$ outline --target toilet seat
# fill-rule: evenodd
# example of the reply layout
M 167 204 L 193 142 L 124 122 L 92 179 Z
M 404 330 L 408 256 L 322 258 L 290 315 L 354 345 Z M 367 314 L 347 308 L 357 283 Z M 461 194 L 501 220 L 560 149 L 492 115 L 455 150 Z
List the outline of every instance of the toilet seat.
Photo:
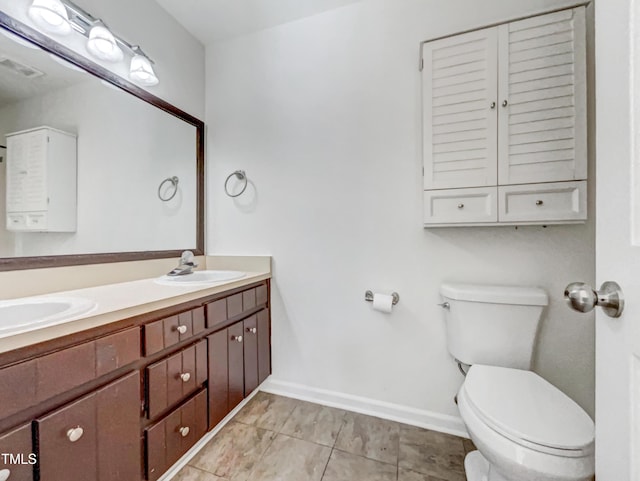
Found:
M 594 436 L 594 424 L 590 417 L 573 401 L 552 385 L 533 372 L 493 366 L 474 365 L 470 369 L 462 387 L 470 408 L 489 427 L 503 436 L 520 445 L 540 452 L 569 457 L 578 457 L 593 452 Z

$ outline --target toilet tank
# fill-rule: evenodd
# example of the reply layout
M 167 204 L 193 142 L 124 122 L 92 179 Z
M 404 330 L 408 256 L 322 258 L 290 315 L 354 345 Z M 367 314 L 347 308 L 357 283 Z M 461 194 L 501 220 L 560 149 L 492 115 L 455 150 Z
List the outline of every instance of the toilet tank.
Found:
M 440 293 L 444 301 L 449 305 L 444 308 L 446 323 L 447 346 L 449 351 L 457 360 L 467 364 L 481 364 L 530 370 L 539 323 L 543 311 L 548 302 L 548 297 L 545 291 L 536 287 L 524 287 L 462 284 L 443 284 Z

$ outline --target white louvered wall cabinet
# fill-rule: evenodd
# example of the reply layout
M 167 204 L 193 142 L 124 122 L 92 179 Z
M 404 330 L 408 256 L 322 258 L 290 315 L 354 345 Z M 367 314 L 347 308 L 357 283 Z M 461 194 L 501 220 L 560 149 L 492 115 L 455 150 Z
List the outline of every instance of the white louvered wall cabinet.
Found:
M 444 226 L 554 224 L 583 222 L 587 219 L 586 198 L 587 169 L 586 60 L 585 7 L 578 7 L 424 43 L 422 68 L 423 86 L 424 222 L 426 227 Z
M 6 230 L 17 232 L 75 232 L 77 220 L 77 146 L 76 135 L 44 126 L 7 135 L 6 216 Z

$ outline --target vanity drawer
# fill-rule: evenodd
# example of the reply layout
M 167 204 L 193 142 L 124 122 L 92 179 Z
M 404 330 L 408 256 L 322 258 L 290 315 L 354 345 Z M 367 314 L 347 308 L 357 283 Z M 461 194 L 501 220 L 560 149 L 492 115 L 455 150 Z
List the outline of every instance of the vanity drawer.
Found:
M 266 283 L 258 286 L 210 303 L 206 305 L 207 315 L 207 327 L 211 328 L 223 323 L 228 320 L 240 317 L 245 313 L 268 303 L 268 292 Z
M 36 213 L 28 213 L 26 216 L 26 226 L 28 230 L 36 231 L 41 230 L 47 230 L 47 216 L 46 212 L 38 212 Z
M 485 187 L 479 188 L 424 191 L 424 224 L 430 224 L 482 223 L 497 222 L 498 218 L 497 209 L 497 187 Z
M 35 457 L 32 453 L 32 437 L 31 424 L 27 424 L 8 433 L 0 434 L 0 453 L 4 454 L 8 454 L 19 457 L 18 463 L 12 462 L 9 458 L 5 464 L 3 457 L 0 457 L 0 479 L 5 479 L 4 475 L 9 474 L 8 481 L 33 481 L 33 464 L 35 464 Z
M 192 337 L 205 330 L 205 317 L 204 306 L 157 321 L 153 322 L 144 326 L 145 352 L 146 357 Z
M 145 430 L 146 452 L 146 471 L 148 481 L 155 481 L 161 477 L 167 469 L 183 455 L 207 432 L 207 393 L 205 389 L 157 423 Z
M 537 222 L 567 220 L 586 220 L 587 214 L 586 195 L 587 181 L 578 182 L 562 182 L 543 184 L 522 185 L 499 187 L 500 221 L 505 222 Z
M 141 340 L 139 328 L 133 328 L 106 336 L 95 341 L 96 345 L 96 376 L 99 377 L 136 361 L 141 358 Z
M 10 231 L 15 230 L 24 230 L 26 226 L 26 215 L 22 213 L 17 213 L 13 214 L 8 212 L 6 219 L 6 229 Z
M 138 327 L 127 330 L 62 350 L 0 370 L 0 419 L 5 418 L 102 376 L 131 363 L 140 358 L 140 333 Z
M 152 419 L 174 405 L 178 403 L 201 387 L 207 379 L 207 341 L 203 340 L 192 346 L 151 365 L 147 369 L 147 405 L 148 417 Z
M 37 404 L 36 393 L 36 382 L 37 374 L 36 361 L 32 360 L 1 369 L 0 370 L 0 419 L 7 418 L 12 415 Z

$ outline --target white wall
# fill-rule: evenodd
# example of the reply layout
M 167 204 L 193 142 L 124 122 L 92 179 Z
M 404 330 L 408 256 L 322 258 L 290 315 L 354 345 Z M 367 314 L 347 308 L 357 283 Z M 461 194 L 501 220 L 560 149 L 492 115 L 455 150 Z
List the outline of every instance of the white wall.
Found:
M 447 415 L 458 415 L 452 398 L 463 380 L 447 351 L 438 287 L 445 281 L 540 285 L 552 298 L 541 329 L 536 370 L 593 414 L 594 316 L 572 313 L 561 299 L 565 284 L 575 280 L 594 281 L 594 215 L 586 225 L 550 227 L 422 229 L 422 215 L 419 41 L 551 9 L 571 3 L 551 0 L 486 0 L 480 6 L 474 0 L 370 0 L 320 15 L 212 45 L 207 48 L 208 189 L 208 254 L 272 254 L 274 258 L 273 305 L 274 378 Z M 366 289 L 384 292 L 397 291 L 402 298 L 391 316 L 372 311 L 363 298 Z M 237 169 L 245 169 L 251 182 L 249 192 L 235 201 L 225 196 L 222 185 L 227 175 Z
M 90 76 L 79 74 L 83 81 L 69 87 L 0 108 L 0 143 L 4 143 L 6 134 L 46 125 L 77 135 L 78 159 L 77 181 L 78 185 L 77 231 L 72 233 L 16 233 L 6 231 L 4 199 L 0 202 L 0 257 L 78 254 L 110 252 L 161 250 L 176 250 L 196 245 L 196 128 L 121 90 L 108 87 Z M 175 176 L 180 179 L 176 196 L 166 203 L 159 200 L 157 190 L 163 179 Z M 0 166 L 0 194 L 4 198 L 6 162 Z
M 154 67 L 160 80 L 160 84 L 147 90 L 199 118 L 204 118 L 204 46 L 153 0 L 108 0 L 78 0 L 74 2 L 85 9 L 95 17 L 103 19 L 113 31 L 131 43 L 140 45 L 143 49 L 156 63 Z M 28 25 L 33 25 L 26 12 L 32 0 L 0 0 L 0 10 Z M 86 42 L 80 34 L 74 34 L 66 37 L 54 36 L 55 40 L 68 46 L 83 55 L 88 56 L 85 46 Z M 106 62 L 102 65 L 126 78 L 128 65 L 124 64 L 111 64 Z

